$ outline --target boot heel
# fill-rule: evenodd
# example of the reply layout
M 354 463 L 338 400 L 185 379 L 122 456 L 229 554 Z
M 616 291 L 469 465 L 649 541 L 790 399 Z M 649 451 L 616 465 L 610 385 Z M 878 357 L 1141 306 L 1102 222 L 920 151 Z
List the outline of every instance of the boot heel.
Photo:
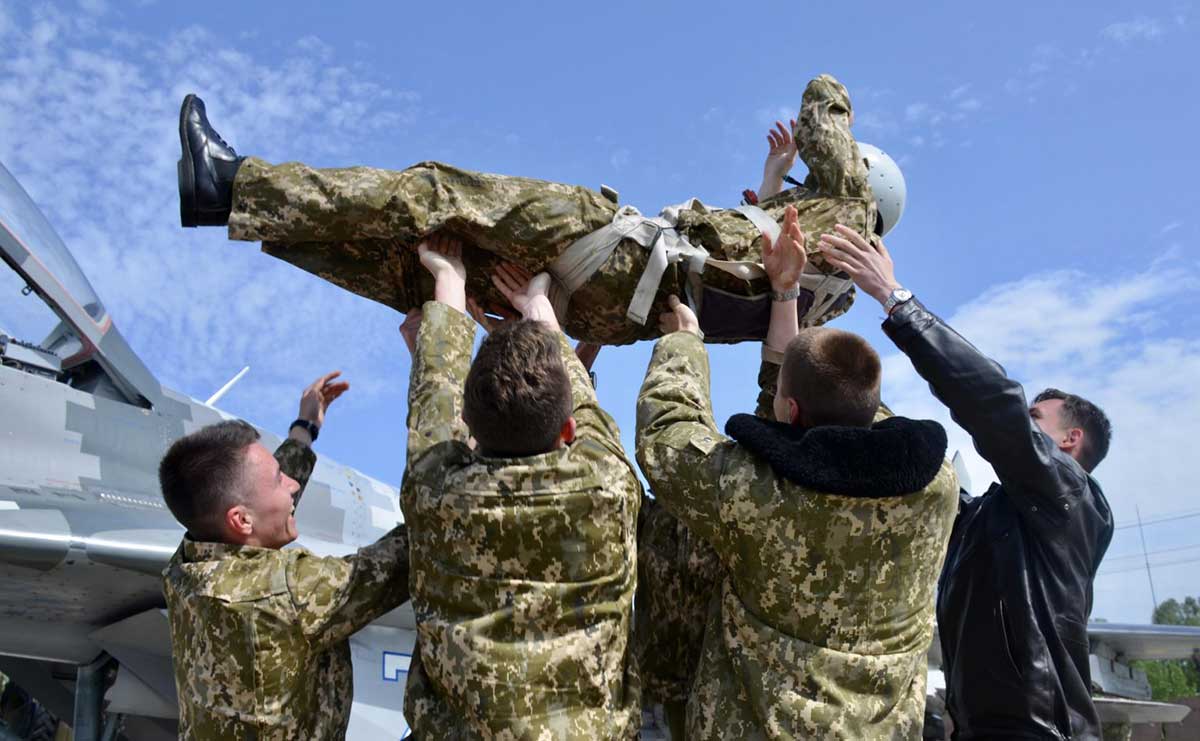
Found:
M 177 165 L 177 170 L 180 204 L 180 210 L 181 226 L 186 227 L 197 227 L 197 221 L 195 211 L 195 194 L 193 168 L 188 158 L 184 157 L 180 159 Z

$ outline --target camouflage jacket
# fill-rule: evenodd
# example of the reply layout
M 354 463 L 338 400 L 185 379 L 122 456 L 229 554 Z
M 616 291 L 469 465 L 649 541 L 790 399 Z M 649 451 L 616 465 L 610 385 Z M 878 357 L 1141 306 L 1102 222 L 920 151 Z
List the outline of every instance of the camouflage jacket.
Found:
M 263 250 L 346 289 L 406 313 L 433 296 L 433 278 L 420 266 L 414 244 L 429 232 L 445 232 L 464 242 L 469 293 L 485 302 L 503 302 L 488 278 L 499 260 L 513 261 L 536 273 L 548 268 L 572 243 L 612 222 L 618 205 L 590 188 L 521 177 L 474 172 L 438 162 L 423 162 L 399 172 L 365 167 L 317 169 L 296 162 L 274 165 L 249 157 L 237 172 L 229 224 L 230 239 L 263 242 Z M 779 222 L 787 205 L 796 206 L 814 270 L 832 272 L 817 248 L 819 236 L 842 222 L 866 236 L 873 232 L 877 212 L 864 163 L 849 128 L 850 98 L 844 86 L 826 74 L 806 86 L 795 131 L 799 155 L 810 171 L 804 185 L 763 200 L 759 206 Z M 574 293 L 561 320 L 565 332 L 578 339 L 608 344 L 623 344 L 659 336 L 657 321 L 635 324 L 626 315 L 628 304 L 648 262 L 649 251 L 628 238 L 620 242 L 591 278 Z M 716 259 L 757 263 L 761 257 L 760 230 L 737 211 L 693 208 L 680 212 L 677 230 Z M 754 313 L 764 326 L 769 285 L 765 277 L 748 279 L 715 269 L 704 270 L 707 312 Z M 669 294 L 683 295 L 687 273 L 679 264 L 668 267 L 648 317 L 666 311 Z M 823 323 L 847 311 L 853 300 L 852 287 L 829 306 L 801 319 L 806 325 Z M 736 297 L 760 297 L 748 307 Z
M 661 502 L 715 548 L 726 570 L 717 608 L 710 610 L 701 661 L 688 704 L 688 736 L 701 739 L 752 738 L 910 739 L 920 737 L 925 696 L 925 657 L 933 630 L 933 596 L 957 504 L 957 482 L 945 458 L 945 432 L 934 423 L 891 418 L 867 430 L 827 427 L 805 431 L 744 415 L 734 416 L 728 428 L 739 442 L 719 435 L 710 410 L 708 359 L 702 343 L 690 333 L 674 333 L 658 342 L 638 402 L 637 452 L 643 472 Z
M 471 360 L 474 323 L 442 303 L 426 303 L 410 380 L 407 467 L 401 497 L 413 551 L 412 591 L 419 640 L 408 678 L 405 711 L 417 739 L 623 739 L 635 736 L 640 722 L 640 686 L 629 645 L 635 584 L 635 528 L 642 487 L 624 453 L 615 422 L 598 407 L 588 376 L 563 337 L 562 355 L 572 386 L 577 433 L 574 443 L 544 455 L 507 459 L 482 457 L 472 450 L 462 418 L 463 386 Z
M 643 702 L 673 703 L 686 701 L 699 663 L 709 607 L 720 586 L 723 575 L 719 557 L 708 542 L 695 534 L 656 500 L 646 497 L 639 512 L 638 537 L 638 583 L 635 604 L 635 652 L 643 685 Z M 760 390 L 755 415 L 767 419 L 773 416 L 773 402 L 779 369 L 778 358 L 768 358 L 769 351 L 765 351 L 758 378 Z
M 195 541 L 186 537 L 164 572 L 164 587 L 172 639 L 179 714 L 179 738 L 202 740 L 306 741 L 344 738 L 353 694 L 349 635 L 408 600 L 408 539 L 402 524 L 374 544 L 344 558 L 318 557 L 302 548 L 273 549 Z M 275 452 L 283 471 L 304 485 L 311 474 L 316 457 L 308 447 L 289 439 Z

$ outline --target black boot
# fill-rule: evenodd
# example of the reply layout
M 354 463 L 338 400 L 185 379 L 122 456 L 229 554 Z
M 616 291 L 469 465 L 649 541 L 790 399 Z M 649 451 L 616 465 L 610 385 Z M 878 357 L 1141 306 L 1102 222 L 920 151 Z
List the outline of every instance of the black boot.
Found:
M 181 108 L 179 128 L 182 156 L 178 164 L 178 179 L 182 225 L 186 227 L 227 225 L 232 206 L 232 189 L 235 175 L 243 159 L 220 136 L 211 126 L 207 118 L 204 102 L 193 93 L 185 97 Z

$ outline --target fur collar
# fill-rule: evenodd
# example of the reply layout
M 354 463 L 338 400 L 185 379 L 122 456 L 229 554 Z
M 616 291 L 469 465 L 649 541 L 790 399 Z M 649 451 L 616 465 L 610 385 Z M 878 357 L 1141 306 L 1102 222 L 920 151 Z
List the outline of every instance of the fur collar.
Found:
M 871 498 L 900 496 L 921 491 L 935 478 L 944 460 L 948 439 L 941 425 L 933 421 L 891 417 L 876 423 L 870 428 L 824 426 L 805 429 L 740 413 L 730 418 L 726 425 L 726 433 L 753 454 L 767 462 L 777 474 L 796 484 L 822 493 Z

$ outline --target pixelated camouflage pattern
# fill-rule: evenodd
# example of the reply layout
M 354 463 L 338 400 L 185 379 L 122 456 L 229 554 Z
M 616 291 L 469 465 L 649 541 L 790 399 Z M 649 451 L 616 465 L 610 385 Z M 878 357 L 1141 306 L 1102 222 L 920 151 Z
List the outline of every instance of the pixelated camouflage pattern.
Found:
M 273 549 L 184 540 L 164 572 L 164 587 L 171 633 L 179 708 L 179 735 L 185 739 L 257 739 L 261 741 L 344 739 L 353 695 L 350 635 L 408 599 L 408 538 L 402 524 L 375 543 L 345 558 L 320 558 L 301 548 Z M 288 439 L 275 454 L 285 473 L 305 485 L 316 459 L 308 447 Z
M 710 603 L 719 590 L 723 570 L 717 552 L 652 497 L 644 497 L 639 514 L 638 535 L 638 584 L 635 602 L 635 653 L 642 678 L 643 704 L 686 702 L 699 663 Z M 773 419 L 773 402 L 780 365 L 764 359 L 758 375 L 760 391 L 755 412 L 760 418 Z
M 247 158 L 236 175 L 229 226 L 230 239 L 262 242 L 264 251 L 353 292 L 406 313 L 432 297 L 432 280 L 419 268 L 413 249 L 421 237 L 439 231 L 464 242 L 470 294 L 486 302 L 501 300 L 487 278 L 497 256 L 538 272 L 548 267 L 571 243 L 611 222 L 617 206 L 592 189 L 527 178 L 478 173 L 435 162 L 424 162 L 399 172 L 370 168 L 315 169 L 295 162 L 272 166 L 257 158 Z M 799 150 L 811 173 L 805 187 L 789 189 L 759 204 L 778 221 L 787 205 L 796 206 L 814 268 L 829 272 L 817 249 L 818 236 L 843 222 L 866 236 L 874 229 L 875 207 L 862 159 L 849 129 L 846 89 L 826 74 L 809 83 L 796 131 Z M 579 340 L 619 345 L 660 336 L 656 321 L 640 326 L 626 318 L 628 303 L 647 263 L 648 251 L 631 240 L 621 242 L 587 284 L 576 291 L 562 320 L 564 331 Z M 744 216 L 728 209 L 714 212 L 684 211 L 677 229 L 717 259 L 758 262 L 761 255 L 760 233 Z M 747 280 L 710 268 L 704 275 L 706 284 L 739 296 L 761 295 L 770 290 L 766 279 Z M 683 295 L 684 272 L 674 267 L 665 274 L 650 317 L 664 311 L 668 294 Z M 850 309 L 853 292 L 823 316 L 805 319 L 808 325 L 820 324 Z
M 461 419 L 463 386 L 470 364 L 475 324 L 464 315 L 438 302 L 426 303 L 410 380 L 408 464 L 400 498 L 413 541 L 412 589 L 419 641 L 408 678 L 404 712 L 418 739 L 623 739 L 635 737 L 640 725 L 640 684 L 629 644 L 636 570 L 635 533 L 641 487 L 622 447 L 616 423 L 599 408 L 588 376 L 563 336 L 561 354 L 571 382 L 577 431 L 574 443 L 546 454 L 519 458 L 486 458 L 473 452 Z
M 638 528 L 638 583 L 636 601 L 634 645 L 643 688 L 643 703 L 666 703 L 686 701 L 698 665 L 710 603 L 720 584 L 722 569 L 716 553 L 706 542 L 694 534 L 655 499 L 647 497 L 642 500 Z
M 711 609 L 699 668 L 688 705 L 688 738 L 919 739 L 925 699 L 926 655 L 934 624 L 933 597 L 957 505 L 957 481 L 947 462 L 926 489 L 903 497 L 861 498 L 831 495 L 809 490 L 778 476 L 768 464 L 720 434 L 712 418 L 707 353 L 694 335 L 680 332 L 664 337 L 656 346 L 638 402 L 637 451 L 642 470 L 662 503 L 715 548 L 726 569 L 717 608 Z

